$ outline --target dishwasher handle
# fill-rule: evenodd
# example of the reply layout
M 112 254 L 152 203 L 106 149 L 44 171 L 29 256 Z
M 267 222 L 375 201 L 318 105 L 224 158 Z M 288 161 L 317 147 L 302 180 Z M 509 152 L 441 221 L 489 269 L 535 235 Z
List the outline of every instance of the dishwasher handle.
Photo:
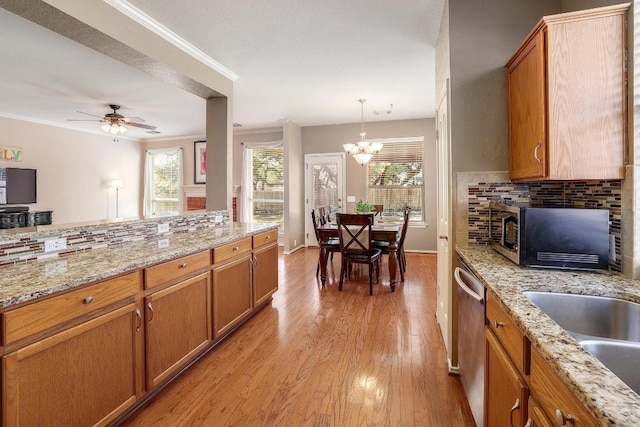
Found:
M 470 273 L 464 270 L 457 266 L 454 271 L 454 276 L 457 283 L 467 294 L 476 300 L 481 304 L 484 304 L 484 298 L 476 292 L 467 286 L 461 276 L 470 281 L 480 288 L 484 288 L 484 286 Z

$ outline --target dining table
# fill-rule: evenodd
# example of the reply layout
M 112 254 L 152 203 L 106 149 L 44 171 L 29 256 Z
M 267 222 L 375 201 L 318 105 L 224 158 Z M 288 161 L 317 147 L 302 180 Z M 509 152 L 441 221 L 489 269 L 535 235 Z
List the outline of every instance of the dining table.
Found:
M 371 226 L 371 236 L 372 240 L 386 241 L 389 242 L 389 255 L 388 259 L 390 283 L 391 291 L 394 291 L 397 283 L 396 279 L 396 275 L 398 267 L 397 250 L 397 241 L 402 227 L 402 223 L 394 222 L 383 223 L 379 222 Z M 322 286 L 325 286 L 327 275 L 327 257 L 328 251 L 322 250 L 322 246 L 332 238 L 339 238 L 337 223 L 330 222 L 323 225 L 318 226 L 318 232 L 320 252 L 320 276 Z

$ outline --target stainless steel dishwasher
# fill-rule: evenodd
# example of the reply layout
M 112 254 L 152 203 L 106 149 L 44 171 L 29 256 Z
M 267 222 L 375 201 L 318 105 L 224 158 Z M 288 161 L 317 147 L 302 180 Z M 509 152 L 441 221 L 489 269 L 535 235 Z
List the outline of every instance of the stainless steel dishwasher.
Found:
M 460 378 L 468 400 L 477 427 L 483 427 L 484 393 L 484 372 L 485 344 L 484 331 L 486 291 L 484 286 L 471 272 L 464 262 L 458 257 L 457 266 L 454 271 L 454 276 L 457 283 L 458 360 Z

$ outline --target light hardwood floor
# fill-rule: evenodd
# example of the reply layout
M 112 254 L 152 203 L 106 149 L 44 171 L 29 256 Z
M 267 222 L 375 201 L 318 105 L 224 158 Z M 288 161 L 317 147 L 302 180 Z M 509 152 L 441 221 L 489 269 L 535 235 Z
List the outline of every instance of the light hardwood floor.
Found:
M 366 267 L 350 281 L 345 281 L 343 292 L 338 292 L 339 254 L 329 266 L 329 278 L 326 288 L 322 288 L 315 274 L 318 251 L 312 247 L 279 257 L 280 286 L 272 301 L 238 330 L 191 367 L 141 410 L 133 414 L 123 425 L 130 426 L 474 426 L 458 377 L 448 375 L 443 341 L 436 322 L 436 255 L 407 253 L 407 280 L 390 293 L 386 256 L 381 269 L 381 285 L 374 285 L 374 295 L 369 297 Z

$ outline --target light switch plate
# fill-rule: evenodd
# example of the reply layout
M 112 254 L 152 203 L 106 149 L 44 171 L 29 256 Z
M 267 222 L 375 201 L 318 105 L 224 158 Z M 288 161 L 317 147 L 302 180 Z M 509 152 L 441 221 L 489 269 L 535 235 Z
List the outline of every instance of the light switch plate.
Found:
M 169 232 L 169 224 L 167 223 L 161 223 L 163 224 L 158 224 L 158 234 Z
M 356 199 L 355 201 L 355 196 L 347 196 L 347 202 L 354 203 L 355 203 Z

